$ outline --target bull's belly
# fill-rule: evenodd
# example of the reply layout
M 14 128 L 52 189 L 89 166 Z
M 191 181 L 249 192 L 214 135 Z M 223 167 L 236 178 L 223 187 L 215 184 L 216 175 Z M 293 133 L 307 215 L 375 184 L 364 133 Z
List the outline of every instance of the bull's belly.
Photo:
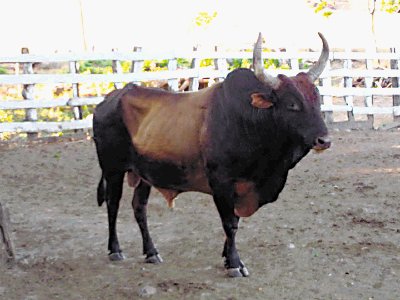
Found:
M 209 186 L 205 170 L 201 161 L 193 161 L 189 163 L 178 163 L 151 159 L 143 157 L 135 159 L 130 172 L 128 172 L 128 181 L 131 186 L 135 186 L 139 180 L 143 180 L 154 187 L 161 192 L 166 199 L 169 206 L 173 206 L 173 199 L 179 194 L 183 192 L 195 191 L 210 194 L 212 194 L 211 189 Z

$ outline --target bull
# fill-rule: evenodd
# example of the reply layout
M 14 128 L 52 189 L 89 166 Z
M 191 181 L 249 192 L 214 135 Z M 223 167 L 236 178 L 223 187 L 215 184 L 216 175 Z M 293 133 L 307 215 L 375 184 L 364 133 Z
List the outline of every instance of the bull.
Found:
M 320 96 L 314 82 L 321 75 L 329 56 L 329 46 L 323 35 L 319 34 L 323 47 L 319 59 L 309 70 L 290 77 L 281 74 L 275 77 L 265 73 L 262 61 L 262 38 L 260 34 L 254 47 L 253 58 L 253 70 L 241 68 L 230 72 L 224 81 L 197 92 L 187 93 L 178 93 L 128 84 L 123 88 L 109 93 L 95 109 L 93 121 L 94 140 L 102 173 L 97 192 L 99 206 L 106 201 L 108 214 L 109 230 L 108 250 L 111 261 L 124 259 L 117 236 L 116 222 L 125 174 L 130 186 L 134 188 L 132 203 L 135 218 L 141 231 L 145 261 L 151 263 L 161 263 L 162 259 L 153 243 L 147 224 L 147 206 L 151 187 L 157 189 L 165 198 L 169 206 L 173 206 L 174 198 L 182 192 L 195 191 L 211 195 L 219 213 L 226 236 L 222 254 L 229 277 L 249 276 L 249 272 L 240 258 L 234 241 L 240 218 L 252 216 L 260 207 L 277 199 L 285 184 L 289 171 L 312 149 L 321 151 L 330 147 L 331 143 L 320 110 Z

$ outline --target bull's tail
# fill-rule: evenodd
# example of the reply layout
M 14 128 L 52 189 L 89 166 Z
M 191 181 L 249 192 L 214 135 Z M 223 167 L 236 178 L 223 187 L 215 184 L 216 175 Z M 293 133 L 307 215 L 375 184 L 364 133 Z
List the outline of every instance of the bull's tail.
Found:
M 98 185 L 97 192 L 97 201 L 99 206 L 101 206 L 106 199 L 106 187 L 107 183 L 105 178 L 103 173 L 102 175 Z

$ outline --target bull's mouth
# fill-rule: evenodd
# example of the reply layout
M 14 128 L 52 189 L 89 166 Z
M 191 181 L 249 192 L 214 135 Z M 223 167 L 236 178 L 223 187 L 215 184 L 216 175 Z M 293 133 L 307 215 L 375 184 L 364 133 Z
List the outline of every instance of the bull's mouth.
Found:
M 323 152 L 324 151 L 330 147 L 326 148 L 314 147 L 311 149 L 315 152 L 313 153 L 318 153 L 318 154 Z
M 315 139 L 312 149 L 317 153 L 319 153 L 325 151 L 325 150 L 330 148 L 331 144 L 331 141 L 329 137 L 323 136 L 325 137 L 319 137 Z

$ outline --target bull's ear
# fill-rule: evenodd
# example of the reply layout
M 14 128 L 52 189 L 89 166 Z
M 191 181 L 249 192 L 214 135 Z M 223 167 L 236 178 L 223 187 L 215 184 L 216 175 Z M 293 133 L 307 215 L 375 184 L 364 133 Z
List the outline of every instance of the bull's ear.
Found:
M 273 102 L 269 99 L 268 99 L 266 95 L 262 93 L 255 93 L 251 94 L 251 105 L 254 107 L 261 109 L 267 109 L 273 106 Z

